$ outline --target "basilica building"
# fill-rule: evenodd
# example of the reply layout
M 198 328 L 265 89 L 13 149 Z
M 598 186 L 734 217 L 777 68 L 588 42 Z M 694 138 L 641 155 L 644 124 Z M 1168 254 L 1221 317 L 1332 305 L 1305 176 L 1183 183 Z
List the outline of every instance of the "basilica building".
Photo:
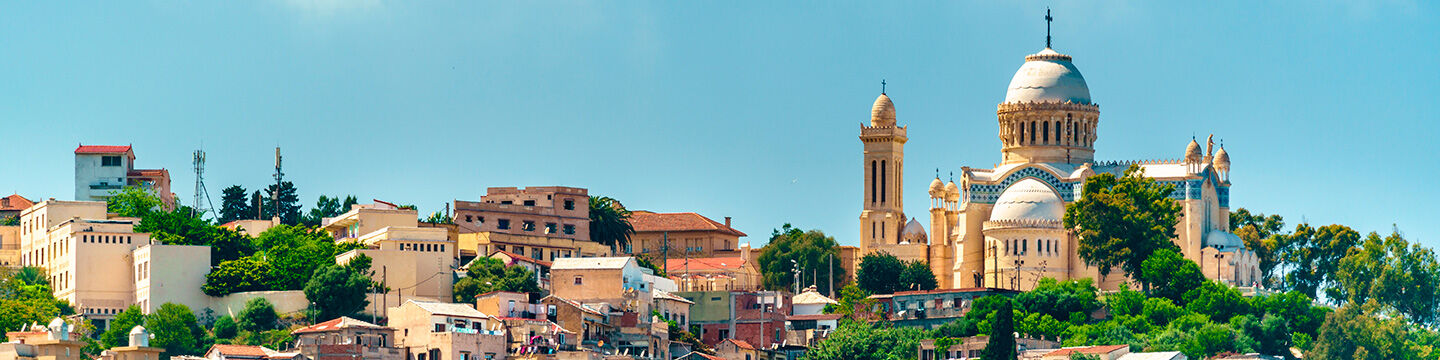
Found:
M 1078 257 L 1078 238 L 1062 226 L 1066 204 L 1081 198 L 1085 180 L 1100 173 L 1120 174 L 1133 164 L 1143 169 L 1145 176 L 1175 187 L 1171 197 L 1183 206 L 1173 241 L 1185 257 L 1198 263 L 1206 277 L 1241 286 L 1251 286 L 1259 281 L 1258 259 L 1228 227 L 1230 154 L 1207 139 L 1204 149 L 1193 137 L 1175 160 L 1095 161 L 1094 145 L 1099 139 L 1100 111 L 1072 57 L 1048 48 L 1028 56 L 1014 76 L 996 112 L 1001 163 L 995 168 L 960 167 L 959 178 L 945 183 L 938 177 L 929 184 L 929 224 L 905 216 L 903 204 L 904 147 L 908 128 L 897 123 L 896 106 L 884 91 L 874 102 L 869 123 L 861 125 L 860 138 L 863 144 L 863 209 L 860 215 L 860 253 L 887 252 L 905 260 L 928 261 L 942 288 L 984 287 L 1029 290 L 1043 277 L 1059 279 L 1092 278 L 1102 290 L 1113 290 L 1130 280 L 1118 267 L 1104 277 Z

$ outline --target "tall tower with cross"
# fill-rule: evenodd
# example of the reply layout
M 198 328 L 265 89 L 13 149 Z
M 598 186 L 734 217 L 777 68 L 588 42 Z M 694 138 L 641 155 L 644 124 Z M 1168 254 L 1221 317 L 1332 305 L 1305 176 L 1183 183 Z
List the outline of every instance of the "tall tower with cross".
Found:
M 862 213 L 860 217 L 861 229 L 860 248 L 862 255 L 877 245 L 900 243 L 901 232 L 906 220 L 903 210 L 902 190 L 904 163 L 904 145 L 908 140 L 906 127 L 897 125 L 895 105 L 885 92 L 886 81 L 882 80 L 882 91 L 873 104 L 869 123 L 861 125 L 859 137 L 863 145 L 862 170 L 864 182 L 863 186 Z

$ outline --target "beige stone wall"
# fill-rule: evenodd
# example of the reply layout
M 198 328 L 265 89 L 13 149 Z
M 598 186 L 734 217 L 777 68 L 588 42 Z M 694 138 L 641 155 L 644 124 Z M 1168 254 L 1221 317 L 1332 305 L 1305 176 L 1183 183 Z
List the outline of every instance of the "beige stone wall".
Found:
M 481 232 L 489 231 L 519 235 L 545 236 L 581 240 L 589 240 L 588 204 L 589 198 L 587 189 L 551 186 L 522 188 L 506 187 L 487 188 L 487 194 L 476 202 L 458 200 L 454 202 L 455 220 L 460 233 Z M 527 228 L 523 225 L 528 221 L 534 224 L 534 228 Z M 553 231 L 548 231 L 546 224 L 555 224 Z M 566 225 L 570 225 L 573 231 L 565 232 Z
M 135 301 L 146 314 L 151 313 L 165 303 L 173 303 L 185 305 L 194 312 L 200 312 L 211 306 L 211 298 L 201 291 L 210 269 L 211 251 L 210 246 L 199 246 L 146 244 L 133 250 L 133 262 Z
M 668 254 L 670 258 L 691 257 L 716 257 L 718 252 L 722 256 L 734 256 L 739 243 L 739 237 L 715 231 L 672 231 L 668 232 L 638 232 L 631 237 L 631 247 L 635 255 L 647 256 L 653 259 L 660 259 L 664 256 L 666 245 L 665 239 L 668 233 Z
M 623 278 L 621 270 L 569 269 L 551 269 L 552 294 L 567 299 L 584 302 L 610 302 L 618 304 L 623 297 Z M 577 278 L 582 278 L 580 285 L 575 282 Z
M 222 297 L 211 298 L 211 309 L 215 311 L 216 316 L 227 315 L 234 317 L 243 311 L 247 302 L 255 298 L 263 298 L 270 302 L 278 314 L 296 314 L 307 310 L 310 303 L 302 290 L 290 290 L 286 291 L 261 291 L 232 293 Z
M 365 311 L 372 314 L 383 312 L 386 307 L 401 304 L 408 300 L 451 302 L 453 298 L 453 278 L 451 266 L 455 260 L 445 252 L 373 249 L 357 249 L 336 256 L 336 264 L 345 264 L 355 257 L 362 254 L 372 259 L 373 280 L 382 281 L 392 291 L 382 294 L 369 294 L 370 302 Z
M 13 268 L 17 268 L 21 267 L 20 263 L 21 257 L 20 242 L 21 244 L 20 233 L 20 226 L 0 226 L 0 267 Z
M 486 256 L 497 250 L 509 251 L 525 256 L 545 261 L 552 261 L 557 258 L 572 257 L 601 257 L 610 256 L 610 247 L 587 240 L 539 236 L 517 235 L 495 232 L 460 233 L 458 244 L 460 251 L 474 252 L 478 256 Z

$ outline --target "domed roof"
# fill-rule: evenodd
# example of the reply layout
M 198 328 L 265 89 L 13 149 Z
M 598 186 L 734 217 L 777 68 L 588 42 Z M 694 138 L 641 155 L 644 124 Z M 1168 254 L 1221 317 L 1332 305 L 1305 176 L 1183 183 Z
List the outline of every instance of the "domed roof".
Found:
M 990 221 L 1020 220 L 1037 221 L 1063 221 L 1065 206 L 1063 201 L 1054 190 L 1044 183 L 1034 178 L 1027 178 L 1013 184 L 1002 192 L 997 200 L 992 211 Z
M 871 126 L 894 126 L 896 122 L 896 109 L 891 99 L 886 94 L 882 93 L 875 101 L 872 107 L 872 113 Z
M 927 243 L 926 239 L 928 238 L 925 230 L 922 224 L 916 219 L 912 218 L 904 227 L 901 233 L 901 237 L 902 243 Z
M 1199 144 L 1196 140 L 1192 138 L 1192 140 L 1186 147 L 1185 155 L 1184 159 L 1185 159 L 1187 163 L 1197 163 L 1201 161 L 1202 157 Z
M 1070 56 L 1061 54 L 1047 47 L 1040 52 L 1026 57 L 1026 61 L 1017 72 L 1009 85 L 1005 100 L 1006 103 L 1043 102 L 1061 103 L 1070 102 L 1082 104 L 1091 104 L 1090 93 L 1085 80 L 1079 71 L 1073 64 Z
M 1217 169 L 1224 171 L 1228 171 L 1231 163 L 1230 158 L 1225 150 L 1222 145 L 1218 150 L 1215 156 L 1213 166 Z
M 943 196 L 942 191 L 944 191 L 944 186 L 941 180 L 937 177 L 931 182 L 929 186 L 928 191 L 932 198 Z
M 143 326 L 137 325 L 130 330 L 129 334 L 132 335 L 145 334 L 149 334 L 148 332 Z
M 948 201 L 959 201 L 959 191 L 958 187 L 954 181 L 950 181 L 945 184 L 944 190 L 945 192 L 945 196 Z
M 1222 250 L 1226 250 L 1243 249 L 1245 246 L 1242 239 L 1232 233 L 1216 230 L 1212 230 L 1205 236 L 1204 246 L 1209 247 L 1216 247 Z

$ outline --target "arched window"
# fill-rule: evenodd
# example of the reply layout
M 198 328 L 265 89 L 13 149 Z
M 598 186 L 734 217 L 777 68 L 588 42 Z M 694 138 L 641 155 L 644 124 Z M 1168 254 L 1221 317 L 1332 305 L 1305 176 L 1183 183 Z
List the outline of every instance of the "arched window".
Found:
M 1030 122 L 1029 136 L 1029 140 L 1027 144 L 1034 144 L 1036 138 L 1035 134 L 1036 130 L 1036 126 L 1035 122 Z
M 1046 123 L 1040 125 L 1043 131 L 1042 144 L 1048 144 L 1050 141 L 1050 127 L 1047 121 Z
M 881 181 L 880 186 L 880 201 L 882 204 L 886 202 L 887 188 L 888 184 L 887 169 L 888 171 L 886 160 L 881 160 L 880 165 L 880 177 Z
M 870 171 L 871 169 L 870 178 L 870 198 L 872 203 L 876 202 L 876 181 L 878 173 L 877 164 L 876 160 L 872 160 L 870 164 Z

